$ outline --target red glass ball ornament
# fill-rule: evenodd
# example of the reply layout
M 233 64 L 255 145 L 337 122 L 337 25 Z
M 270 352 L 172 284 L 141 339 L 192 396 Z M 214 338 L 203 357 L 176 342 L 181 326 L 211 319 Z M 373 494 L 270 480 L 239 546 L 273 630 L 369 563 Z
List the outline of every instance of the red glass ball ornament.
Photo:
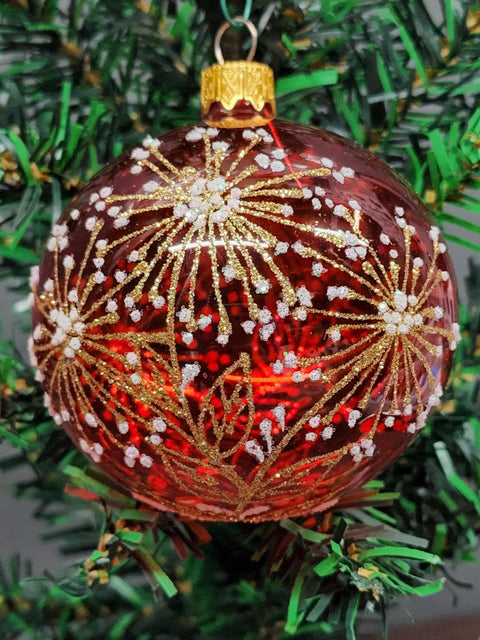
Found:
M 458 335 L 456 295 L 451 263 L 440 233 L 425 207 L 397 175 L 368 151 L 326 131 L 275 120 L 262 127 L 225 129 L 195 124 L 153 139 L 119 158 L 92 179 L 55 226 L 46 253 L 33 280 L 34 299 L 32 351 L 52 414 L 86 455 L 143 503 L 197 519 L 260 521 L 325 510 L 385 468 L 415 437 L 442 396 Z

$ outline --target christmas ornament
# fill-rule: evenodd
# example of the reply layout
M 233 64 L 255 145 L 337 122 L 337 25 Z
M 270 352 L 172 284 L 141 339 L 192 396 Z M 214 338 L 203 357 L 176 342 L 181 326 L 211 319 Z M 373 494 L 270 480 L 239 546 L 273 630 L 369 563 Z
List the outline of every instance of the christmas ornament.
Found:
M 84 453 L 142 503 L 197 519 L 260 521 L 325 510 L 386 467 L 422 429 L 432 408 L 440 402 L 458 335 L 456 292 L 446 248 L 429 212 L 397 175 L 365 149 L 328 132 L 274 119 L 273 72 L 265 65 L 249 61 L 222 62 L 220 47 L 221 30 L 216 45 L 220 62 L 204 72 L 202 80 L 202 122 L 144 141 L 142 145 L 121 156 L 90 181 L 55 226 L 39 269 L 32 275 L 34 297 L 32 354 L 50 411 Z

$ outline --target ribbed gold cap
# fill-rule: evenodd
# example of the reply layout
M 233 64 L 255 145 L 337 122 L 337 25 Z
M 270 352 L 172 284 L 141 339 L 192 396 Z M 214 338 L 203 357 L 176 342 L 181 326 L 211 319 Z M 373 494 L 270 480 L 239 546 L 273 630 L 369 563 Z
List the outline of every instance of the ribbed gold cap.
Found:
M 215 64 L 203 71 L 201 78 L 201 110 L 202 118 L 208 125 L 227 128 L 257 126 L 265 124 L 274 118 L 275 112 L 274 77 L 272 69 L 266 64 L 250 61 L 228 61 L 221 64 Z

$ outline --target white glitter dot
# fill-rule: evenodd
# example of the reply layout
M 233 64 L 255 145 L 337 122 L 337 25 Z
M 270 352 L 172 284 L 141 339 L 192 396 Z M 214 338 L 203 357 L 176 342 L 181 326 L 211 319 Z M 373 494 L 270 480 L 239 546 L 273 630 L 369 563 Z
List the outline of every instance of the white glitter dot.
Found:
M 102 271 L 96 271 L 94 274 L 94 279 L 95 283 L 99 284 L 103 283 L 106 279 L 106 277 Z
M 330 336 L 331 340 L 335 343 L 340 341 L 341 337 L 341 333 L 338 329 L 334 329 L 330 334 Z
M 130 313 L 130 315 L 131 319 L 135 322 L 141 321 L 140 320 L 142 316 L 142 312 L 140 310 L 136 309 Z
M 134 149 L 133 149 L 130 155 L 131 160 L 132 159 L 137 160 L 145 159 L 149 157 L 150 153 L 148 150 L 138 147 Z
M 145 454 L 142 454 L 139 461 L 141 465 L 145 467 L 146 468 L 151 468 L 153 463 L 153 459 L 149 456 Z
M 139 385 L 142 381 L 142 380 L 141 376 L 137 373 L 133 373 L 130 377 L 131 381 L 134 385 Z
M 269 156 L 263 153 L 260 153 L 255 156 L 255 161 L 261 168 L 266 169 L 269 167 L 270 161 Z
M 312 198 L 313 194 L 312 190 L 306 187 L 305 186 L 302 190 L 303 196 L 304 198 L 308 199 Z
M 158 445 L 161 444 L 162 440 L 162 438 L 157 434 L 152 434 L 149 438 L 150 442 L 154 445 Z
M 269 338 L 273 333 L 275 329 L 275 323 L 271 323 L 264 326 L 260 328 L 259 333 L 260 338 L 265 341 L 269 339 Z
M 285 302 L 281 301 L 277 301 L 276 303 L 277 309 L 277 313 L 281 318 L 285 318 L 289 313 L 289 305 Z
M 127 276 L 126 272 L 121 270 L 117 270 L 114 275 L 115 279 L 120 283 L 124 281 Z
M 182 341 L 188 346 L 192 343 L 193 339 L 193 334 L 190 332 L 183 332 L 181 333 Z
M 202 330 L 204 330 L 209 326 L 211 325 L 212 321 L 212 314 L 204 315 L 202 314 L 199 319 L 197 323 L 198 327 Z
M 336 205 L 333 211 L 334 215 L 341 217 L 345 216 L 346 210 L 346 208 L 342 205 Z
M 191 313 L 189 309 L 186 307 L 182 307 L 180 311 L 176 313 L 179 320 L 179 321 L 185 323 L 189 321 L 191 317 Z
M 275 254 L 277 255 L 284 254 L 288 251 L 289 245 L 289 243 L 285 242 L 277 242 L 276 246 L 275 247 Z
M 127 421 L 123 421 L 121 422 L 117 422 L 117 425 L 116 425 L 119 432 L 124 435 L 129 432 L 129 424 Z
M 293 382 L 298 383 L 302 382 L 304 379 L 303 375 L 299 370 L 292 375 L 292 378 Z
M 109 299 L 107 303 L 106 308 L 108 312 L 113 312 L 117 310 L 118 309 L 118 305 L 116 301 L 112 299 Z
M 398 251 L 394 249 L 391 249 L 389 253 L 390 258 L 395 259 L 397 259 L 399 254 L 398 255 Z
M 286 217 L 288 217 L 292 215 L 294 211 L 292 206 L 287 204 L 284 204 L 281 208 L 281 213 Z
M 80 349 L 81 347 L 81 342 L 79 338 L 75 336 L 71 338 L 69 342 L 69 346 L 74 350 L 76 351 Z
M 70 212 L 70 216 L 72 220 L 76 220 L 78 219 L 80 215 L 80 211 L 78 209 L 74 209 Z
M 331 426 L 327 426 L 322 432 L 322 436 L 323 440 L 327 440 L 331 438 L 332 437 L 335 430 L 335 428 Z
M 96 442 L 93 446 L 95 453 L 99 456 L 101 456 L 103 453 L 103 448 L 101 444 L 97 443 Z
M 285 170 L 285 167 L 284 163 L 279 160 L 275 160 L 271 162 L 270 167 L 273 172 L 280 172 Z
M 283 370 L 283 364 L 279 361 L 281 360 L 277 360 L 272 366 L 273 373 L 277 375 L 281 374 Z
M 161 432 L 165 432 L 167 426 L 165 421 L 161 418 L 154 418 L 152 422 L 153 427 L 156 431 Z
M 291 352 L 284 355 L 284 365 L 288 368 L 292 368 L 296 366 L 297 366 L 298 360 L 294 352 Z
M 132 175 L 139 174 L 142 170 L 142 166 L 137 164 L 136 164 L 131 167 L 130 172 Z
M 106 209 L 106 205 L 104 201 L 103 200 L 99 200 L 94 205 L 96 210 L 100 212 L 104 211 Z
M 166 301 L 164 297 L 162 296 L 157 296 L 153 299 L 152 303 L 155 309 L 159 309 L 163 307 L 166 303 Z
M 312 293 L 309 291 L 307 289 L 303 284 L 301 287 L 297 288 L 296 293 L 297 298 L 300 303 L 304 306 L 312 307 Z
M 329 168 L 333 167 L 333 162 L 330 158 L 324 157 L 321 158 L 321 162 L 325 167 Z
M 63 266 L 67 269 L 72 269 L 74 266 L 74 260 L 73 256 L 69 255 L 63 259 Z
M 385 420 L 385 426 L 390 428 L 394 426 L 395 418 L 392 416 L 388 416 Z
M 121 210 L 121 207 L 119 206 L 113 206 L 109 208 L 108 212 L 107 212 L 110 217 L 115 218 L 117 217 Z
M 134 365 L 138 360 L 138 357 L 136 353 L 134 352 L 129 352 L 125 354 L 127 361 L 130 365 Z
M 315 369 L 311 371 L 309 375 L 310 380 L 315 381 L 316 381 L 320 380 L 321 376 L 321 371 L 317 369 Z
M 136 458 L 139 454 L 139 450 L 133 445 L 131 445 L 126 448 L 125 452 L 125 456 L 128 458 L 132 459 Z
M 317 436 L 318 435 L 314 432 L 308 432 L 305 436 L 305 440 L 309 441 L 313 441 L 316 440 Z
M 388 235 L 384 233 L 381 233 L 380 237 L 380 241 L 384 244 L 386 245 L 390 244 L 390 239 Z
M 395 214 L 400 217 L 404 215 L 404 208 L 399 206 L 398 206 L 396 207 L 395 208 Z
M 341 172 L 337 171 L 333 170 L 335 171 L 332 171 L 332 175 L 336 181 L 337 180 L 340 184 L 344 184 L 345 180 L 345 177 Z
M 90 231 L 91 231 L 94 229 L 97 218 L 96 216 L 91 216 L 86 220 L 85 224 L 85 228 Z
M 98 423 L 95 415 L 94 414 L 89 412 L 85 414 L 85 420 L 87 424 L 91 427 L 97 427 L 98 425 Z

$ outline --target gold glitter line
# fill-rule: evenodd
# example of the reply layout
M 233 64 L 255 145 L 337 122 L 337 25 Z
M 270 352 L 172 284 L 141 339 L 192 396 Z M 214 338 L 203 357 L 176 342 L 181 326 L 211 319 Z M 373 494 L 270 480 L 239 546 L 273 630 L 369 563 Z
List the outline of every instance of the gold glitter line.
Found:
M 381 374 L 392 347 L 393 339 L 389 338 L 390 339 L 385 338 L 385 345 L 381 354 L 379 362 L 367 388 L 364 392 L 362 399 L 359 401 L 358 406 L 361 409 L 365 409 L 367 405 L 370 400 L 371 393 Z
M 412 385 L 411 387 L 412 379 L 412 373 L 410 369 L 409 362 L 406 355 L 407 351 L 404 347 L 402 350 L 403 358 L 403 367 L 405 374 L 405 387 L 404 402 L 404 406 L 406 406 L 411 402 L 412 394 Z
M 231 335 L 232 331 L 232 326 L 229 319 L 228 314 L 224 306 L 219 281 L 217 255 L 216 249 L 214 245 L 215 239 L 215 232 L 213 223 L 210 218 L 208 221 L 208 232 L 210 243 L 208 250 L 211 262 L 211 269 L 213 284 L 213 288 L 218 307 L 219 317 L 219 331 L 221 335 Z
M 411 253 L 411 238 L 412 234 L 407 224 L 404 230 L 405 257 L 404 262 L 404 274 L 402 288 L 402 293 L 406 294 L 409 276 L 410 275 Z
M 394 287 L 390 284 L 390 279 L 385 271 L 385 282 L 383 282 L 373 266 L 370 262 L 364 261 L 362 264 L 362 268 L 365 274 L 369 276 L 374 280 L 376 284 L 375 291 L 378 292 L 378 287 L 382 292 L 385 300 L 390 300 L 394 293 Z
M 433 241 L 433 254 L 431 262 L 431 266 L 429 268 L 421 289 L 417 296 L 418 300 L 418 305 L 423 304 L 423 300 L 427 300 L 437 283 L 440 278 L 441 280 L 441 275 L 436 264 L 437 259 L 439 255 L 439 249 L 438 242 Z M 433 277 L 433 284 L 430 283 L 430 281 Z
M 204 148 L 205 154 L 205 159 L 204 164 L 206 174 L 211 174 L 212 154 L 212 150 L 210 137 L 207 135 L 203 135 Z
M 414 385 L 417 395 L 417 403 L 419 408 L 417 410 L 417 414 L 422 412 L 424 408 L 422 397 L 422 393 L 419 381 L 417 377 L 415 368 L 410 351 L 408 348 L 404 350 L 409 364 L 409 369 L 412 375 Z
M 238 152 L 234 161 L 230 165 L 230 166 L 224 175 L 227 180 L 233 173 L 237 167 L 245 157 L 261 140 L 261 136 L 255 136 L 246 147 L 244 147 L 240 150 Z M 256 173 L 259 169 L 254 165 L 253 165 Z
M 251 379 L 250 357 L 245 353 L 241 353 L 237 361 L 231 365 L 219 376 L 202 401 L 202 405 L 198 422 L 197 435 L 201 449 L 206 451 L 208 458 L 212 460 L 229 458 L 244 446 L 250 436 L 255 417 L 255 407 L 253 399 L 253 388 Z M 210 403 L 217 389 L 219 388 L 225 417 L 227 409 L 231 410 L 230 400 L 226 395 L 224 386 L 227 376 L 234 374 L 239 368 L 242 372 L 242 377 L 237 383 L 231 397 L 238 396 L 244 387 L 246 395 L 247 403 L 239 407 L 238 415 L 242 414 L 245 408 L 248 412 L 248 423 L 242 426 L 243 433 L 233 447 L 220 453 L 219 442 L 225 433 L 225 429 L 215 428 L 215 408 Z M 215 435 L 217 439 L 217 444 L 213 446 L 207 442 L 203 446 L 203 438 L 205 438 L 205 416 L 209 412 L 211 417 Z M 213 411 L 213 418 L 211 412 L 209 408 Z
M 237 276 L 243 283 L 243 289 L 247 299 L 248 308 L 250 317 L 255 318 L 259 318 L 260 310 L 253 297 L 250 290 L 250 283 L 248 274 L 235 253 L 235 248 L 230 243 L 223 225 L 219 225 L 219 231 L 222 238 L 223 239 L 228 260 L 231 264 Z M 228 227 L 231 233 L 231 237 L 235 237 L 235 227 L 227 220 L 224 226 Z M 240 247 L 238 250 L 241 256 L 242 254 Z
M 352 352 L 356 351 L 365 344 L 373 341 L 376 336 L 383 334 L 382 330 L 376 330 L 371 334 L 363 338 L 354 344 L 333 354 L 324 355 L 312 358 L 300 358 L 298 362 L 300 367 L 308 367 L 322 362 L 344 357 Z M 354 327 L 364 331 L 365 327 L 362 325 L 358 325 Z
M 304 177 L 324 177 L 330 175 L 331 173 L 330 169 L 321 168 L 317 169 L 303 170 L 297 172 L 267 179 L 268 180 L 260 180 L 253 184 L 247 186 L 242 190 L 243 194 L 253 195 L 257 196 L 262 195 L 262 191 L 265 186 L 269 188 L 274 185 L 278 185 L 297 180 Z
M 435 344 L 426 339 L 420 332 L 416 332 L 410 335 L 410 339 L 414 339 L 421 343 L 421 344 L 432 356 L 437 357 L 437 349 L 438 345 Z
M 417 356 L 418 360 L 423 366 L 428 378 L 430 388 L 433 389 L 435 388 L 435 379 L 431 373 L 430 366 L 427 359 L 421 351 L 414 345 L 412 341 L 408 339 L 404 341 L 406 343 L 408 350 L 412 352 Z
M 78 280 L 79 284 L 82 281 L 83 275 L 91 254 L 94 244 L 97 239 L 100 232 L 103 226 L 103 221 L 97 220 L 95 224 L 85 251 L 78 274 Z M 78 303 L 78 309 L 82 309 L 84 305 L 86 300 L 83 295 L 83 289 L 82 291 L 82 295 Z
M 178 168 L 169 161 L 164 155 L 160 153 L 156 147 L 152 147 L 150 150 L 150 153 L 173 174 L 178 177 L 182 177 L 182 170 Z M 144 162 L 144 160 L 141 160 L 140 163 Z
M 393 359 L 391 364 L 390 377 L 393 381 L 393 393 L 391 405 L 391 410 L 394 414 L 398 409 L 398 395 L 399 373 L 399 356 L 400 358 L 399 350 L 399 346 L 400 340 L 398 336 L 394 336 L 394 343 L 392 347 L 393 351 Z
M 442 278 L 441 274 L 438 270 L 434 280 L 431 284 L 427 290 L 426 286 L 426 282 L 429 280 L 428 275 L 426 281 L 422 289 L 421 293 L 418 297 L 418 302 L 416 307 L 422 309 L 427 303 L 431 295 L 434 290 L 438 285 L 438 284 L 442 282 Z M 430 270 L 433 272 L 433 269 Z
M 201 252 L 201 245 L 197 244 L 194 249 L 194 255 L 190 272 L 190 277 L 188 297 L 188 309 L 190 316 L 190 318 L 185 327 L 190 331 L 194 331 L 197 327 L 195 320 L 195 292 Z
M 446 339 L 450 341 L 454 340 L 455 336 L 453 331 L 440 327 L 433 327 L 426 324 L 419 328 L 422 332 L 434 334 L 442 336 Z

